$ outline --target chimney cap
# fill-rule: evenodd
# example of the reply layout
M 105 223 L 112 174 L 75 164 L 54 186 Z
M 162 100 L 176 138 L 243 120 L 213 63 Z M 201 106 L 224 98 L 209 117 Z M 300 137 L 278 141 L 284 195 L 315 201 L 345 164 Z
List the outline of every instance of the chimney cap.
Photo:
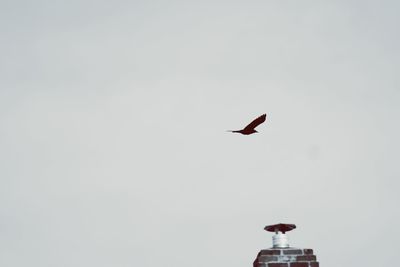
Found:
M 294 224 L 290 224 L 278 223 L 280 224 L 269 225 L 264 228 L 264 230 L 271 232 L 282 232 L 284 235 L 286 231 L 287 232 L 292 230 L 296 228 L 296 225 Z

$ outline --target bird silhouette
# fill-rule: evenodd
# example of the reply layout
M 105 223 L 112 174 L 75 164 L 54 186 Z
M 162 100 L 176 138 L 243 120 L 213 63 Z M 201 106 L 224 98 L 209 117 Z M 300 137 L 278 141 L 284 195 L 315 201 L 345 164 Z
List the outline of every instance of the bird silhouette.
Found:
M 265 121 L 266 119 L 266 114 L 263 114 L 254 120 L 244 128 L 241 130 L 230 130 L 229 132 L 235 133 L 239 133 L 243 135 L 248 135 L 259 132 L 258 131 L 254 129 Z

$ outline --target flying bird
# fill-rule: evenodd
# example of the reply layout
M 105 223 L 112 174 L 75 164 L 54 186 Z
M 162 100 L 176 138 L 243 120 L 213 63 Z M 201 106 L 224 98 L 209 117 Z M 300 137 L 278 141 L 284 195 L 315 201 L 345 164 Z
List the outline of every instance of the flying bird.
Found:
M 248 135 L 259 132 L 258 131 L 254 129 L 265 121 L 266 119 L 266 114 L 263 114 L 254 120 L 244 128 L 242 130 L 238 130 L 230 131 L 229 132 L 235 133 L 239 133 L 243 135 Z

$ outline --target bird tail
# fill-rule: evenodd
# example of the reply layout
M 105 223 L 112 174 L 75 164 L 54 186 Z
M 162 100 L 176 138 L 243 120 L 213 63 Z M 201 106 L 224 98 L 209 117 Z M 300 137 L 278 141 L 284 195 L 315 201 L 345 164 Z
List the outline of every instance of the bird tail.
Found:
M 238 133 L 240 131 L 234 130 L 228 130 L 225 132 Z

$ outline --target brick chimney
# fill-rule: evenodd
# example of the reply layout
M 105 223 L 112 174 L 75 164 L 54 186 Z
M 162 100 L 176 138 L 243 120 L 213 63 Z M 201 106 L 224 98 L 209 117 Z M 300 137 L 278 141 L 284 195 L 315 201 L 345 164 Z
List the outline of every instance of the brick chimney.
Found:
M 275 235 L 273 237 L 273 247 L 269 249 L 264 249 L 259 252 L 253 264 L 253 267 L 319 267 L 319 262 L 316 261 L 316 257 L 313 253 L 313 249 L 308 249 L 294 248 L 289 246 L 288 240 L 286 232 L 291 231 L 297 227 L 293 224 L 284 224 L 280 224 L 270 225 L 264 228 L 266 231 L 275 232 Z

